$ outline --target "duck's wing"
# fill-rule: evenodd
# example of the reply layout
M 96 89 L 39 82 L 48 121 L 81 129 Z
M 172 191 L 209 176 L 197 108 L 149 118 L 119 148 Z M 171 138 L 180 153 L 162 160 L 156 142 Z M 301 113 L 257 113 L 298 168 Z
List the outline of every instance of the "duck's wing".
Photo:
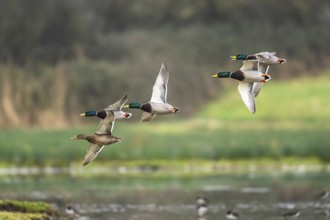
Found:
M 254 95 L 254 97 L 257 97 L 260 91 L 263 84 L 262 82 L 254 82 L 253 85 L 252 92 Z
M 88 164 L 95 159 L 101 150 L 103 149 L 104 145 L 90 144 L 89 148 L 88 149 L 83 162 L 83 166 L 87 165 Z
M 150 102 L 161 103 L 166 103 L 167 91 L 167 86 L 169 78 L 169 73 L 165 64 L 163 62 L 159 73 L 153 88 L 152 96 Z
M 273 52 L 269 52 L 265 51 L 266 52 L 260 52 L 255 54 L 255 56 L 261 58 L 265 59 L 269 59 L 271 55 L 275 55 L 277 53 Z
M 98 128 L 96 132 L 94 133 L 99 134 L 111 134 L 112 132 L 115 120 L 113 111 L 107 111 L 107 117 L 105 119 L 101 120 Z
M 156 115 L 157 114 L 153 114 L 148 112 L 143 112 L 142 115 L 141 119 L 142 123 L 144 121 L 149 121 L 153 119 Z
M 124 97 L 113 104 L 109 105 L 105 110 L 116 110 L 120 111 L 125 103 L 128 101 L 128 98 L 126 94 Z
M 257 69 L 257 71 L 263 73 L 261 74 L 266 74 L 268 73 L 269 67 L 271 65 L 263 63 L 259 62 L 258 61 L 257 67 L 256 71 Z
M 256 62 L 252 61 L 243 61 L 243 64 L 241 68 L 239 69 L 243 71 L 255 70 L 256 66 Z
M 264 74 L 267 74 L 269 69 L 269 65 L 259 62 L 258 61 L 257 68 L 256 70 Z M 263 84 L 262 82 L 255 82 L 254 84 L 253 82 L 253 87 L 252 91 L 255 97 L 257 97 L 260 91 Z
M 252 90 L 253 90 L 253 84 L 255 84 L 251 82 L 247 82 L 241 81 L 239 84 L 238 89 L 243 101 L 250 111 L 254 114 L 256 111 L 255 101 L 255 97 Z

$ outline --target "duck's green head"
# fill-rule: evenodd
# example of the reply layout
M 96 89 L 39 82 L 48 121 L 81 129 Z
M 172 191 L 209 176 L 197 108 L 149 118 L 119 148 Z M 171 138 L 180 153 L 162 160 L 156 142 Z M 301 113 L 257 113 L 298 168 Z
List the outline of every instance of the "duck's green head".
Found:
M 135 108 L 140 109 L 142 105 L 138 102 L 132 102 L 127 105 L 126 105 L 122 107 L 129 108 Z
M 231 59 L 236 60 L 247 60 L 248 56 L 249 55 L 243 54 L 236 54 L 238 55 L 230 56 Z
M 213 75 L 212 77 L 215 78 L 229 78 L 231 74 L 231 72 L 225 71 L 221 72 L 218 73 Z
M 97 114 L 97 112 L 95 111 L 87 111 L 85 112 L 80 114 L 81 117 L 83 117 L 96 116 Z

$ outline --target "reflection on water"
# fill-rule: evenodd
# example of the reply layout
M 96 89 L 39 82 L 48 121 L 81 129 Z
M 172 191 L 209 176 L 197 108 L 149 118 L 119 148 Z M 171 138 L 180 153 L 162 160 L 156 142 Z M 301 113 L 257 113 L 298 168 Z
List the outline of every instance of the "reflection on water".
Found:
M 49 201 L 56 207 L 64 212 L 67 206 L 72 206 L 77 213 L 75 215 L 77 219 L 140 220 L 170 220 L 174 219 L 201 220 L 213 220 L 226 219 L 226 212 L 231 209 L 236 211 L 241 215 L 240 219 L 253 220 L 277 220 L 281 215 L 289 210 L 301 210 L 301 214 L 297 219 L 306 220 L 325 219 L 330 207 L 326 202 L 315 201 L 315 196 L 324 189 L 329 189 L 330 177 L 329 173 L 313 173 L 296 175 L 290 174 L 273 176 L 268 174 L 248 175 L 202 175 L 178 176 L 150 174 L 144 175 L 106 175 L 78 176 L 72 175 L 68 172 L 57 172 L 45 174 L 35 171 L 35 174 L 23 175 L 9 175 L 2 173 L 0 177 L 0 192 L 3 198 L 38 200 Z M 196 198 L 199 194 L 209 199 L 207 216 L 198 217 L 196 207 Z

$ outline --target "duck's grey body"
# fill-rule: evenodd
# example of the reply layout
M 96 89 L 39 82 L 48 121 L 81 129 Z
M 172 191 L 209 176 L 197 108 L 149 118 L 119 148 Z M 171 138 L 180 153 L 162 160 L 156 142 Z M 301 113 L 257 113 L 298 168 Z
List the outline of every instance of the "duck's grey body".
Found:
M 122 119 L 130 118 L 132 115 L 132 113 L 130 113 L 122 111 L 121 110 L 124 105 L 128 100 L 128 98 L 126 94 L 124 97 L 113 104 L 108 106 L 105 110 L 109 115 L 110 110 L 111 111 L 112 111 L 114 115 L 114 118 L 115 120 Z
M 276 54 L 276 52 L 259 52 L 259 53 L 248 55 L 244 54 L 240 54 L 233 56 L 231 56 L 232 60 L 241 60 L 254 61 L 262 63 L 267 65 L 271 65 L 285 63 L 286 61 L 285 59 L 277 57 Z
M 237 71 L 232 73 L 230 77 L 231 78 L 241 81 L 246 82 L 260 82 L 266 80 L 268 80 L 270 77 L 263 76 L 260 72 L 253 70 L 245 71 L 239 70 Z
M 121 110 L 123 106 L 127 101 L 128 99 L 126 94 L 124 97 L 113 104 L 110 105 L 106 108 L 101 111 L 88 111 L 81 114 L 80 115 L 80 116 L 85 117 L 91 116 L 95 116 L 101 119 L 104 119 L 111 114 L 114 118 L 114 120 L 130 118 L 132 115 L 132 114 L 127 112 L 121 111 Z
M 246 60 L 250 62 L 254 65 L 252 69 L 260 72 L 267 75 L 270 65 L 276 65 L 281 64 L 286 62 L 286 60 L 282 58 L 280 58 L 276 56 L 276 52 L 260 52 L 255 54 L 249 55 L 242 54 L 234 56 L 231 56 L 233 60 Z M 253 85 L 253 89 L 252 91 L 255 97 L 257 97 L 260 91 L 263 84 L 263 82 L 255 82 Z
M 276 54 L 276 52 L 259 52 L 261 53 L 256 53 L 254 56 L 256 57 L 256 61 L 260 62 L 267 65 L 271 65 L 285 63 L 286 61 L 285 59 L 277 57 Z M 251 59 L 250 59 L 251 61 L 253 60 Z
M 152 95 L 150 101 L 141 105 L 142 104 L 136 103 L 131 103 L 127 106 L 126 107 L 132 108 L 136 108 L 140 109 L 144 111 L 141 118 L 141 121 L 149 121 L 153 119 L 156 115 L 163 115 L 175 113 L 179 111 L 179 108 L 173 106 L 166 101 L 167 95 L 167 86 L 169 78 L 169 73 L 165 64 L 163 62 L 161 68 L 154 85 Z

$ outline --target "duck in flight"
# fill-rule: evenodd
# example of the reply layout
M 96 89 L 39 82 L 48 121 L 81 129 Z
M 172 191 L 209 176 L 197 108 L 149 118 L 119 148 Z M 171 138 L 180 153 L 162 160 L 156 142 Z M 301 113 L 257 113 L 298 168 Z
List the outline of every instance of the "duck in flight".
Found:
M 112 135 L 112 133 L 115 121 L 117 119 L 127 118 L 131 116 L 131 113 L 122 112 L 121 109 L 123 105 L 127 102 L 127 94 L 122 99 L 111 105 L 107 108 L 103 110 L 98 112 L 94 111 L 88 111 L 80 115 L 83 116 L 95 116 L 101 119 L 99 126 L 96 132 L 93 134 L 85 135 L 87 134 L 79 134 L 71 138 L 73 140 L 87 140 L 90 144 L 86 154 L 83 162 L 83 166 L 87 165 L 94 160 L 104 147 L 104 146 L 123 141 L 121 140 L 123 139 Z
M 111 112 L 113 113 L 115 120 L 120 119 L 130 118 L 132 115 L 132 113 L 130 113 L 122 111 L 121 110 L 124 105 L 128 100 L 127 95 L 124 96 L 124 97 L 113 104 L 110 105 L 106 108 L 100 111 L 93 111 L 95 110 L 85 112 L 80 114 L 81 117 L 86 117 L 95 116 L 101 119 L 103 119 Z
M 243 54 L 239 54 L 232 56 L 230 56 L 232 60 L 240 60 L 244 61 L 247 60 L 252 62 L 256 62 L 253 69 L 258 71 L 264 74 L 268 74 L 268 72 L 270 65 L 276 65 L 281 64 L 286 62 L 285 58 L 280 58 L 276 56 L 276 52 L 260 52 L 255 54 L 249 55 Z M 253 86 L 253 92 L 256 98 L 259 93 L 263 84 L 262 82 L 255 82 Z
M 264 83 L 270 80 L 271 79 L 270 75 L 262 73 L 254 69 L 254 63 L 251 61 L 244 61 L 242 67 L 238 70 L 234 72 L 230 72 L 226 71 L 215 74 L 211 77 L 218 78 L 231 78 L 235 79 L 239 81 L 238 89 L 240 94 L 243 101 L 250 111 L 254 114 L 256 111 L 254 84 L 255 83 Z
M 168 114 L 177 113 L 179 110 L 179 108 L 175 107 L 168 103 L 167 102 L 166 97 L 167 99 L 167 86 L 169 78 L 169 73 L 165 64 L 163 63 L 162 62 L 161 68 L 157 77 L 155 84 L 154 84 L 151 98 L 149 102 L 142 104 L 138 102 L 132 102 L 125 106 L 123 107 L 130 108 L 134 108 L 142 110 L 143 112 L 141 119 L 141 121 L 149 121 L 153 119 L 156 115 L 164 115 Z

